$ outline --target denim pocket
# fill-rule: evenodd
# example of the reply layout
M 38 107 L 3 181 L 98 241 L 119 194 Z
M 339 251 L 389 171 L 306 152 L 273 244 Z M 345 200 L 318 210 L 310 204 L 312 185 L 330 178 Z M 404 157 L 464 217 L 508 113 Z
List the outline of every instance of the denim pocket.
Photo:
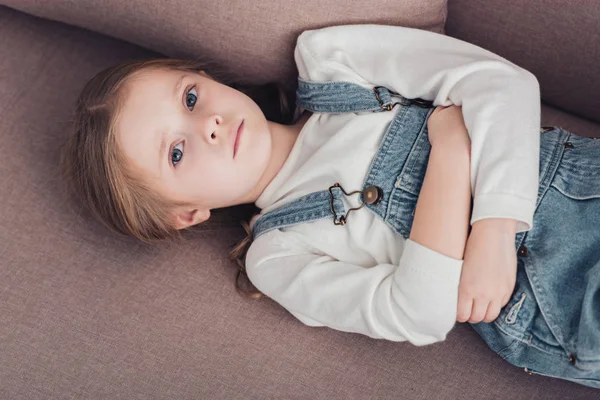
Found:
M 570 134 L 564 145 L 564 151 L 554 179 L 550 185 L 564 195 L 574 200 L 587 200 L 596 198 L 600 198 L 600 140 Z

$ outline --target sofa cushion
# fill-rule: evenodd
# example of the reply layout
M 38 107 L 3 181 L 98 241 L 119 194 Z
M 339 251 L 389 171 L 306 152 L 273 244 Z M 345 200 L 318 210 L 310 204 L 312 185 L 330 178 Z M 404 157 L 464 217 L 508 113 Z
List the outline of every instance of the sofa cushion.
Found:
M 298 2 L 275 0 L 250 1 L 246 0 L 217 1 L 211 0 L 188 0 L 172 1 L 150 0 L 54 0 L 50 2 L 38 0 L 0 0 L 1 4 L 38 16 L 82 27 L 134 43 L 173 57 L 195 57 L 208 58 L 221 66 L 227 66 L 240 83 L 261 83 L 272 80 L 280 81 L 290 88 L 296 83 L 297 74 L 293 54 L 297 36 L 304 30 L 333 25 L 367 22 L 414 27 L 443 33 L 446 14 L 446 0 L 374 0 L 370 1 L 360 0 L 331 1 L 309 0 Z
M 307 327 L 271 299 L 251 300 L 239 296 L 233 287 L 237 267 L 227 258 L 227 249 L 244 236 L 237 220 L 229 220 L 192 232 L 182 244 L 163 243 L 152 246 L 111 234 L 72 205 L 57 172 L 59 147 L 65 138 L 77 94 L 86 81 L 98 71 L 127 58 L 155 55 L 147 50 L 77 28 L 32 17 L 0 6 L 0 284 L 0 399 L 291 399 L 515 399 L 552 400 L 597 398 L 598 391 L 568 382 L 530 375 L 509 365 L 491 351 L 468 325 L 458 324 L 445 342 L 423 347 L 374 339 L 333 329 Z M 567 116 L 556 113 L 555 123 L 568 123 Z
M 446 27 L 448 35 L 462 39 L 485 48 L 510 60 L 535 74 L 540 82 L 542 99 L 547 103 L 576 115 L 600 122 L 600 29 L 598 29 L 600 18 L 600 7 L 598 1 L 518 0 L 507 0 L 500 2 L 485 0 L 450 0 L 448 20 Z

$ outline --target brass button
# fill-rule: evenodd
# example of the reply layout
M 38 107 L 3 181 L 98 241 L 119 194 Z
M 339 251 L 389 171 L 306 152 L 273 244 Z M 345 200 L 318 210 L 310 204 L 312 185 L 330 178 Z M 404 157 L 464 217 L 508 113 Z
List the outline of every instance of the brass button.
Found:
M 363 198 L 365 203 L 371 205 L 376 204 L 382 200 L 383 196 L 383 191 L 380 187 L 372 185 L 373 186 L 369 186 L 362 192 Z
M 570 142 L 565 142 L 564 145 L 565 148 L 574 148 L 574 145 Z
M 526 246 L 522 245 L 521 245 L 518 250 L 518 255 L 522 257 L 526 257 L 528 254 L 528 250 Z
M 569 356 L 569 362 L 573 365 L 577 364 L 576 363 L 576 354 L 572 353 Z

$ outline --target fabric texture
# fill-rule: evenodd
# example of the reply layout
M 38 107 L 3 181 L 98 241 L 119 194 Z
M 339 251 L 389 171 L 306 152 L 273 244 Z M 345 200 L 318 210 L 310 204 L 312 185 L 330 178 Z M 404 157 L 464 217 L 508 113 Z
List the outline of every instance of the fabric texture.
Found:
M 598 77 L 600 73 L 600 30 L 597 25 L 600 18 L 600 5 L 597 1 L 581 0 L 564 1 L 558 0 L 506 0 L 501 2 L 482 0 L 451 0 L 448 5 L 449 15 L 447 26 L 447 34 L 480 46 L 509 59 L 533 73 L 540 83 L 542 97 L 546 103 L 570 113 L 600 123 L 600 81 Z
M 382 24 L 416 27 L 443 34 L 447 8 L 445 0 L 381 0 L 366 8 L 363 0 L 346 0 L 342 2 L 313 0 L 304 1 L 300 8 L 296 2 L 276 0 L 246 1 L 183 0 L 173 1 L 151 0 L 54 0 L 50 2 L 42 0 L 0 0 L 1 4 L 38 16 L 85 28 L 139 45 L 171 57 L 198 57 L 212 60 L 222 68 L 228 68 L 236 79 L 245 83 L 263 83 L 267 81 L 279 81 L 286 85 L 294 84 L 296 75 L 293 54 L 296 38 L 301 31 L 325 26 L 372 21 Z
M 598 391 L 576 384 L 527 374 L 505 362 L 486 346 L 469 326 L 458 324 L 443 343 L 422 347 L 368 338 L 362 335 L 305 327 L 279 305 L 267 299 L 258 301 L 242 299 L 234 290 L 235 266 L 227 257 L 227 249 L 245 235 L 238 222 L 251 214 L 239 206 L 214 215 L 210 225 L 196 228 L 181 244 L 164 243 L 152 247 L 110 234 L 69 200 L 57 171 L 58 151 L 70 122 L 75 97 L 87 80 L 100 70 L 125 59 L 157 56 L 151 51 L 83 29 L 26 15 L 5 7 L 0 8 L 0 398 L 13 400 L 60 399 L 268 399 L 272 398 L 453 400 L 464 398 L 480 399 L 583 400 L 598 398 Z M 542 106 L 542 124 L 564 126 L 577 133 L 600 136 L 600 126 L 554 107 Z M 240 69 L 253 68 L 258 80 L 264 79 L 264 53 L 254 49 L 245 54 L 247 42 L 221 35 L 223 48 L 231 55 L 244 54 L 262 69 L 238 63 Z M 382 19 L 398 2 L 389 2 L 384 10 L 379 2 L 360 2 L 372 8 L 347 9 L 357 20 L 367 21 L 360 16 L 372 10 L 371 21 Z M 256 8 L 247 24 L 273 20 L 268 7 L 252 1 Z M 151 8 L 137 5 L 135 13 L 153 13 L 159 32 L 162 15 Z M 559 47 L 581 32 L 563 30 Z M 352 22 L 341 13 L 325 13 L 320 18 L 341 16 L 339 22 Z M 546 35 L 545 27 L 536 26 L 529 38 Z M 293 34 L 289 36 L 288 64 L 292 65 Z M 59 2 L 34 3 L 64 11 Z M 258 47 L 270 45 L 281 37 L 274 35 L 272 41 L 253 43 Z M 530 26 L 514 24 L 511 31 L 527 30 Z M 154 33 L 147 42 L 160 39 L 160 33 Z M 292 23 L 286 28 L 295 32 L 299 25 Z M 71 1 L 68 6 L 77 10 L 79 2 Z M 345 9 L 346 3 L 336 2 L 336 7 Z M 101 20 L 104 14 L 99 11 L 93 17 Z M 562 68 L 550 62 L 547 69 Z M 32 2 L 12 1 L 15 6 Z

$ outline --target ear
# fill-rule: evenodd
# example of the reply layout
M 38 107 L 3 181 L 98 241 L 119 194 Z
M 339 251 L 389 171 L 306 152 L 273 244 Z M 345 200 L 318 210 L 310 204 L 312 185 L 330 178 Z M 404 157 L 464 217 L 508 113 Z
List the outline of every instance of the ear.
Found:
M 210 218 L 210 209 L 182 209 L 174 212 L 175 221 L 175 225 L 178 230 L 184 229 L 197 224 L 204 222 Z

